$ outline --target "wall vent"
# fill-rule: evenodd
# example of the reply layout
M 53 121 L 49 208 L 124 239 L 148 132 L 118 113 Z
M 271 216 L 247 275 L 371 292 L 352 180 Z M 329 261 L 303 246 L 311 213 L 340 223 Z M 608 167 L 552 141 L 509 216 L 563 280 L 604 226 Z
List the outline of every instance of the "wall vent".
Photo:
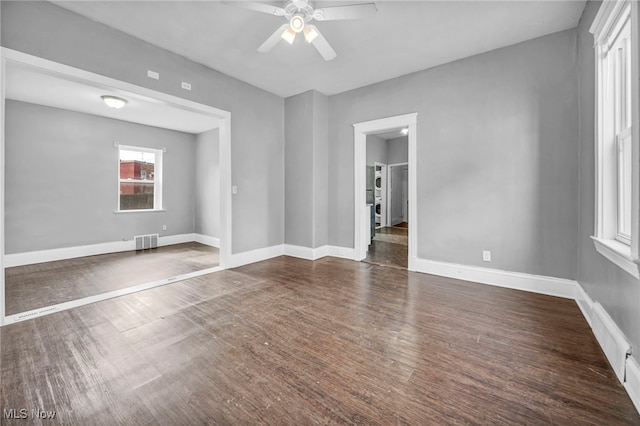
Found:
M 159 234 L 150 234 L 148 235 L 134 236 L 136 251 L 139 251 L 148 249 L 157 248 L 158 246 L 158 240 Z
M 622 333 L 608 314 L 600 304 L 596 302 L 593 307 L 592 329 L 594 334 L 617 376 L 620 382 L 624 382 L 625 376 L 626 358 L 631 352 L 631 346 L 627 341 Z

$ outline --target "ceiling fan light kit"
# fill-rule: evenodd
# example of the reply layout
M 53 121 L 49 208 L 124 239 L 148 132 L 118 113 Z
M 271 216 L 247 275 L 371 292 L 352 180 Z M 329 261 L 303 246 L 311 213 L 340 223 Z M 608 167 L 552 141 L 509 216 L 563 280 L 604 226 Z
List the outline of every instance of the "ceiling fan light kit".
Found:
M 305 39 L 308 43 L 312 43 L 313 41 L 319 34 L 317 30 L 314 26 L 310 25 L 304 28 L 304 35 Z
M 288 27 L 281 33 L 281 38 L 290 44 L 293 44 L 296 34 L 291 28 L 292 27 Z
M 296 33 L 298 33 L 303 30 L 303 29 L 305 25 L 305 21 L 304 17 L 300 14 L 296 14 L 291 18 L 290 23 L 290 28 Z
M 310 0 L 286 0 L 282 8 L 262 3 L 250 1 L 237 1 L 223 0 L 223 3 L 276 16 L 281 16 L 287 19 L 288 23 L 281 26 L 258 48 L 258 52 L 265 53 L 269 51 L 282 39 L 292 45 L 298 32 L 303 32 L 306 41 L 312 44 L 325 60 L 329 61 L 335 58 L 337 54 L 315 26 L 309 24 L 312 20 L 323 21 L 369 18 L 375 15 L 377 9 L 374 3 L 330 7 L 314 9 L 313 4 Z

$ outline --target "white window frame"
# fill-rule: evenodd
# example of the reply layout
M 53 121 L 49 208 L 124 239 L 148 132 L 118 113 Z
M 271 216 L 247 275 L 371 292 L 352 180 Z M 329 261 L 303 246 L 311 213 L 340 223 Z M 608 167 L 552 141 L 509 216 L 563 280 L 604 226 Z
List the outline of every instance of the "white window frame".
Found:
M 163 206 L 163 199 L 162 195 L 163 183 L 163 153 L 167 151 L 164 148 L 160 149 L 156 149 L 136 146 L 122 145 L 116 143 L 114 145 L 117 149 L 117 174 L 117 206 L 116 213 L 123 213 L 147 212 L 160 211 L 164 211 Z M 154 205 L 153 209 L 120 210 L 120 184 L 128 182 L 137 182 L 140 180 L 126 179 L 120 179 L 120 156 L 121 150 L 151 153 L 155 154 L 154 175 Z
M 598 252 L 636 278 L 640 278 L 638 256 L 640 244 L 638 207 L 640 189 L 638 127 L 639 120 L 638 47 L 638 2 L 628 0 L 603 1 L 603 3 L 589 31 L 594 35 L 596 60 L 595 151 L 595 217 L 593 241 Z M 607 53 L 616 42 L 616 34 L 621 32 L 627 19 L 630 25 L 631 76 L 630 80 L 631 102 L 631 122 L 623 126 L 613 121 L 615 117 L 625 113 L 624 108 L 617 110 L 617 116 L 612 109 L 617 108 L 614 94 L 616 90 L 627 90 L 625 81 L 621 87 L 615 87 L 610 84 L 613 79 L 608 62 Z M 631 225 L 630 234 L 621 231 L 622 209 L 629 206 L 622 206 L 624 189 L 620 183 L 625 181 L 622 177 L 625 155 L 621 148 L 623 143 L 630 143 L 631 181 Z

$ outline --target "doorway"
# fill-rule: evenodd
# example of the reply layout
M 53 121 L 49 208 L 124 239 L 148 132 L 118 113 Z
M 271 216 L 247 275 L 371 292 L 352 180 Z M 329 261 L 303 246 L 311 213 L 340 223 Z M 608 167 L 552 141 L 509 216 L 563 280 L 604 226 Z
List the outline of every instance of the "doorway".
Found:
M 96 193 L 110 193 L 109 188 L 113 188 L 113 196 L 107 200 L 108 208 L 103 208 L 107 216 L 125 224 L 122 229 L 128 232 L 122 241 L 108 240 L 49 248 L 6 253 L 7 242 L 6 223 L 8 219 L 5 209 L 7 205 L 6 176 L 6 148 L 5 131 L 0 132 L 0 229 L 1 242 L 0 250 L 0 325 L 7 324 L 106 299 L 224 269 L 231 253 L 231 200 L 230 113 L 219 109 L 123 82 L 19 52 L 2 47 L 1 52 L 0 118 L 4 119 L 7 113 L 6 102 L 9 87 L 7 70 L 25 70 L 29 73 L 38 73 L 38 79 L 53 78 L 67 85 L 80 86 L 103 93 L 114 93 L 125 96 L 131 105 L 143 104 L 157 112 L 161 108 L 170 108 L 172 117 L 181 118 L 199 116 L 206 125 L 200 132 L 195 131 L 187 132 L 183 129 L 169 129 L 178 132 L 195 134 L 191 151 L 200 153 L 202 149 L 217 157 L 217 194 L 212 190 L 206 193 L 208 198 L 215 199 L 219 233 L 215 243 L 220 248 L 213 253 L 209 249 L 200 257 L 201 249 L 213 244 L 207 230 L 184 233 L 173 232 L 171 222 L 165 221 L 166 211 L 154 206 L 154 213 L 122 211 L 116 207 L 122 179 L 117 177 L 117 162 L 124 160 L 116 155 L 121 143 L 111 140 L 99 146 L 107 153 L 102 157 L 116 171 L 108 178 L 107 191 L 96 191 Z M 166 236 L 155 234 L 157 245 L 145 246 L 146 251 L 133 253 L 132 257 L 147 260 L 158 253 L 174 256 L 161 246 L 170 245 L 183 256 L 189 255 L 194 264 L 190 270 L 170 271 L 160 277 L 154 276 L 144 283 L 134 283 L 124 288 L 99 288 L 93 293 L 74 294 L 63 301 L 49 298 L 37 302 L 37 309 L 26 303 L 7 311 L 6 306 L 7 301 L 5 276 L 9 266 L 79 258 L 83 256 L 101 255 L 137 249 L 134 239 L 139 234 L 143 240 L 154 241 L 154 235 L 148 232 L 136 233 L 128 222 L 141 226 L 153 226 L 167 232 Z M 82 114 L 82 111 L 64 112 L 73 109 L 52 105 L 40 106 L 33 102 L 19 101 L 13 102 L 12 111 L 17 112 L 16 107 L 47 108 L 58 114 Z M 167 159 L 171 156 L 182 162 L 192 158 L 173 148 L 168 150 Z M 93 222 L 86 220 L 74 223 L 68 229 L 69 233 L 59 232 L 62 236 L 70 235 L 82 224 L 92 227 Z M 147 126 L 149 132 L 155 132 L 153 123 L 141 121 L 135 126 Z M 84 111 L 93 121 L 106 119 Z M 207 206 L 197 206 L 201 214 L 208 214 Z M 135 124 L 131 121 L 117 125 L 129 128 Z M 208 157 L 204 154 L 193 156 L 196 160 L 202 158 L 203 163 Z M 102 220 L 101 225 L 92 228 L 102 231 L 106 229 Z M 95 173 L 88 173 L 82 176 L 92 176 L 91 182 L 95 181 Z M 208 137 L 215 135 L 216 143 L 212 144 Z M 86 133 L 92 135 L 103 135 L 98 131 Z M 162 268 L 146 268 L 141 269 L 157 271 Z M 50 144 L 55 149 L 61 148 L 56 144 Z M 62 228 L 49 227 L 57 232 Z M 145 220 L 148 215 L 154 220 Z
M 355 203 L 354 228 L 354 245 L 356 260 L 415 270 L 417 224 L 415 203 L 410 201 L 416 199 L 416 167 L 417 113 L 409 114 L 354 124 L 354 199 Z M 380 192 L 373 186 L 378 172 L 375 162 L 380 164 L 380 178 L 384 169 L 386 176 L 381 185 Z M 404 142 L 405 149 L 403 155 L 390 151 L 398 147 L 389 144 L 394 138 L 396 143 Z M 380 213 L 385 212 L 384 217 L 377 222 L 376 212 L 378 203 L 385 205 L 379 209 Z M 382 186 L 386 194 L 382 198 Z M 387 156 L 378 155 L 384 151 Z M 395 203 L 395 208 L 391 208 L 391 203 Z M 384 226 L 371 226 L 377 223 Z M 396 174 L 395 180 L 390 173 Z
M 408 128 L 404 127 L 367 135 L 366 141 L 367 163 L 367 192 L 370 203 L 366 203 L 373 209 L 370 236 L 368 242 L 367 253 L 363 262 L 383 266 L 387 266 L 404 269 L 408 268 L 408 233 L 409 227 L 406 209 L 408 194 Z M 373 179 L 373 186 L 369 189 L 369 183 Z

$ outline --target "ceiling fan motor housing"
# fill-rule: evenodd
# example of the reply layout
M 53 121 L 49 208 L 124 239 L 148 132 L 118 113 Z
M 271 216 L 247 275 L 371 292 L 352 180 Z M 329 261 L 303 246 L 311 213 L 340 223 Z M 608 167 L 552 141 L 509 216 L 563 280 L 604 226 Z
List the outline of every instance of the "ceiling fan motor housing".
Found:
M 295 15 L 299 15 L 303 17 L 305 22 L 306 23 L 313 19 L 313 15 L 314 9 L 312 4 L 307 0 L 290 0 L 284 4 L 285 16 L 290 21 Z

